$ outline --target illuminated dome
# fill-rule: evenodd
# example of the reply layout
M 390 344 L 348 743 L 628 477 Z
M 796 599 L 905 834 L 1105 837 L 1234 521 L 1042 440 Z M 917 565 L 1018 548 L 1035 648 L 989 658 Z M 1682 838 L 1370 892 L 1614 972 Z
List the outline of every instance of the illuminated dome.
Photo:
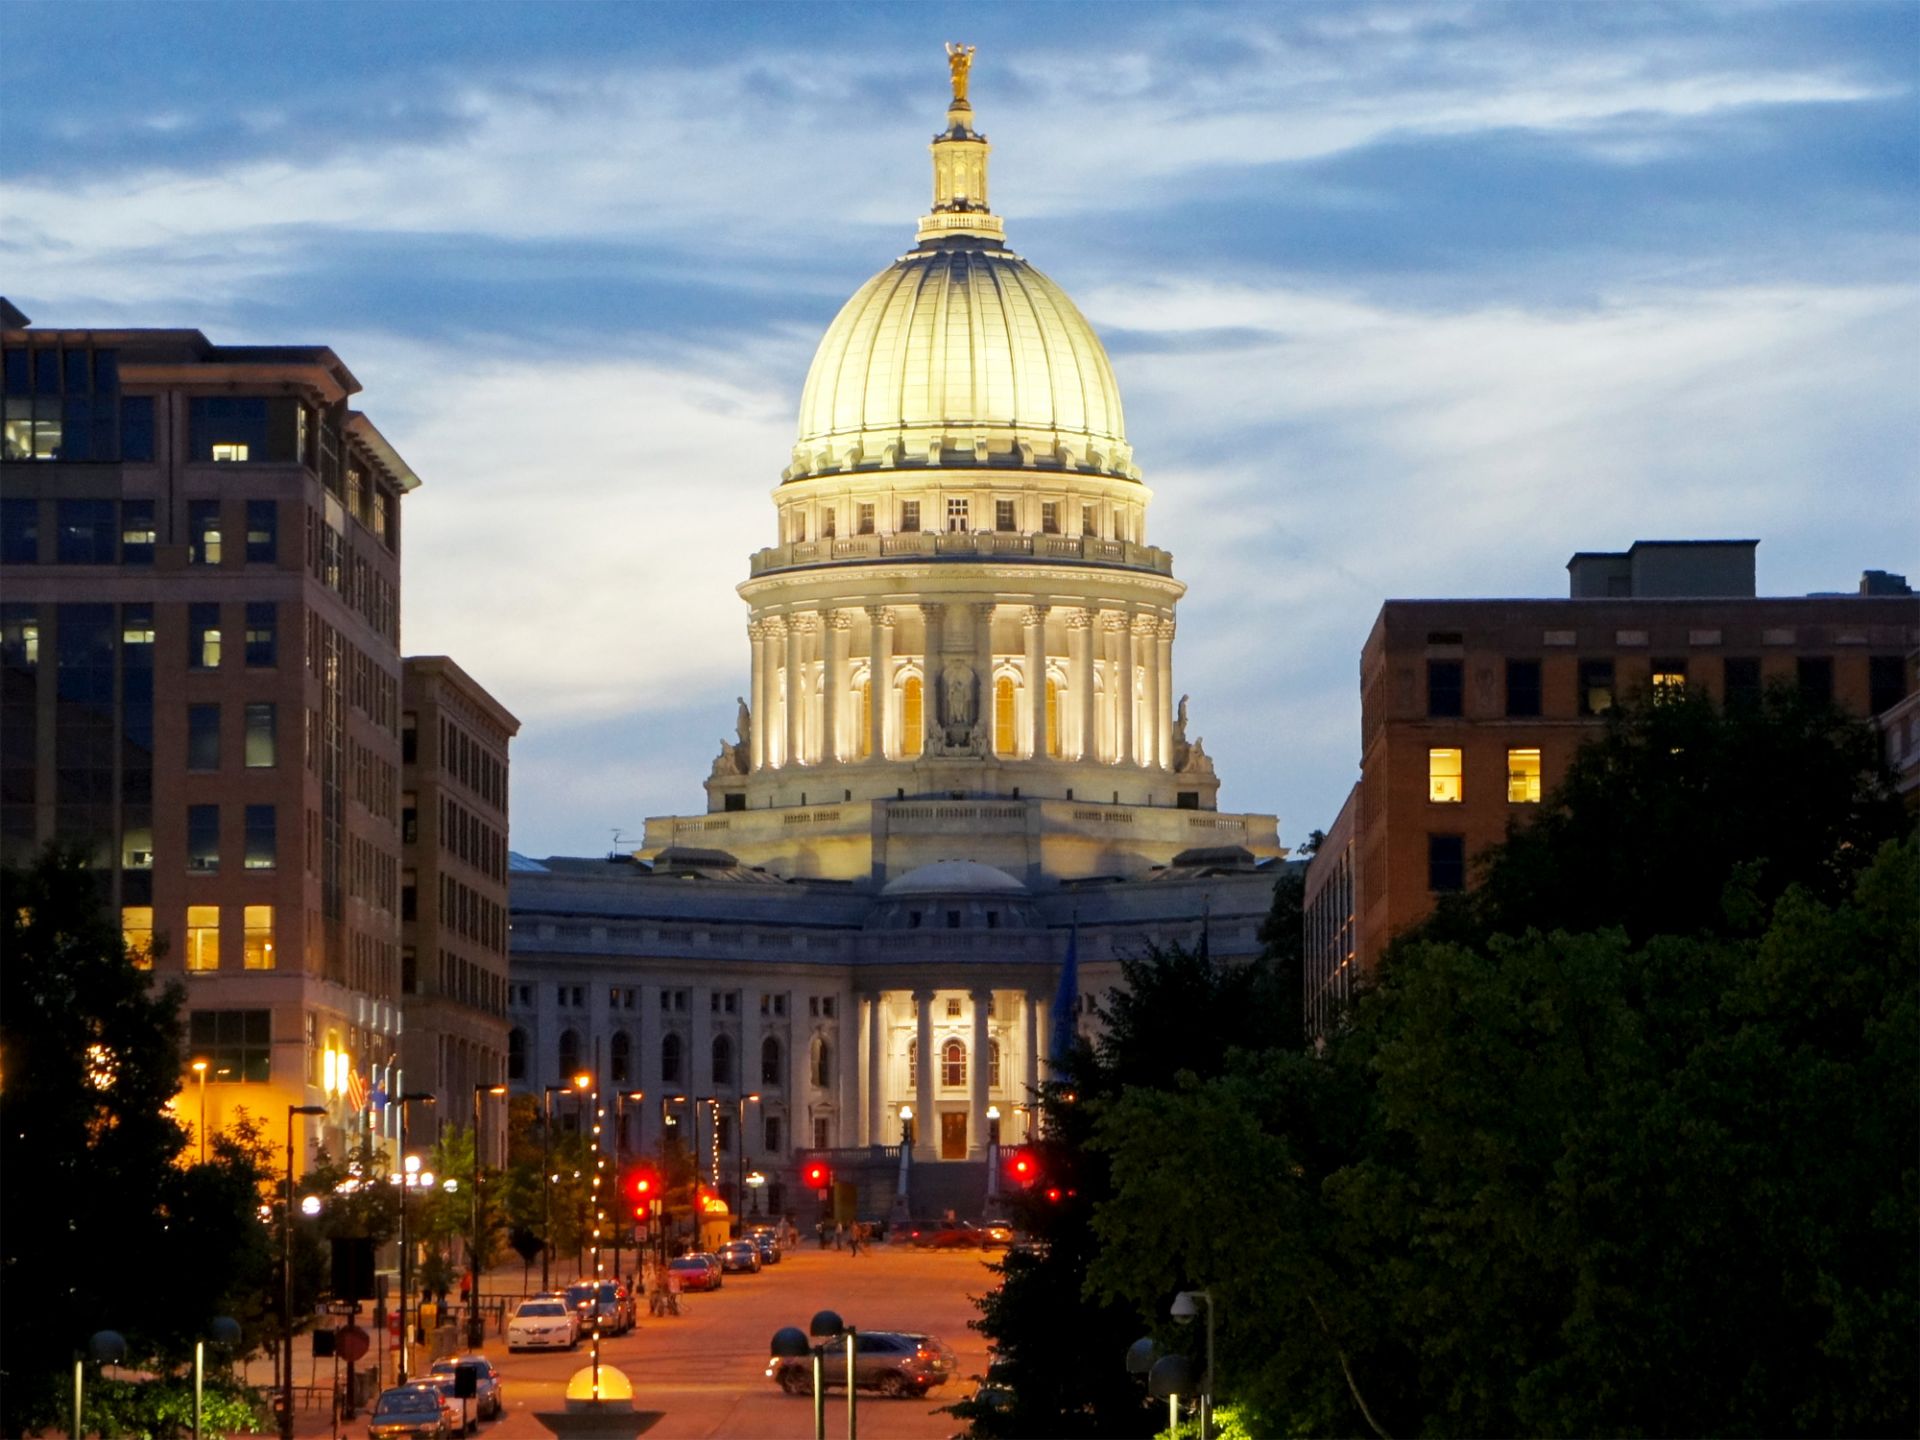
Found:
M 1075 471 L 1138 479 L 1125 433 L 1120 395 L 1107 354 L 1091 326 L 1061 289 L 1002 242 L 1002 222 L 986 206 L 986 138 L 971 129 L 971 108 L 961 94 L 948 111 L 948 128 L 933 140 L 935 206 L 920 222 L 917 247 L 868 281 L 840 311 L 817 350 L 805 382 L 789 480 L 842 471 L 915 466 L 993 465 Z

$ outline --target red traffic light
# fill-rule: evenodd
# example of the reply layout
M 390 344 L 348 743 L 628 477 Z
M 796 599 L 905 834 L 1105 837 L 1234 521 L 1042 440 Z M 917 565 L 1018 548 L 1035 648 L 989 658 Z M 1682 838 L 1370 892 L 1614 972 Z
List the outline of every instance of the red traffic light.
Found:
M 1032 1186 L 1038 1180 L 1040 1172 L 1038 1162 L 1032 1153 L 1025 1149 L 1015 1149 L 1010 1155 L 1006 1166 L 1008 1176 L 1013 1183 L 1026 1187 Z
M 825 1190 L 831 1187 L 832 1181 L 831 1168 L 825 1162 L 815 1161 L 807 1164 L 803 1171 L 804 1181 L 808 1188 L 816 1190 Z
M 1049 1187 L 1045 1193 L 1048 1201 L 1054 1203 L 1058 1203 L 1062 1197 L 1062 1191 L 1057 1187 Z
M 646 1167 L 635 1167 L 627 1172 L 623 1179 L 623 1191 L 636 1217 L 645 1218 L 650 1214 L 652 1204 L 661 1198 L 662 1187 L 656 1172 Z

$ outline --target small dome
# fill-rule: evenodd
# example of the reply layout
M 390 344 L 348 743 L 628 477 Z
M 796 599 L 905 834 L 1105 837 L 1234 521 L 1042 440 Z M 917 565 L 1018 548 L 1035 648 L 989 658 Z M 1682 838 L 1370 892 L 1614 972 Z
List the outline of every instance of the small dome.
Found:
M 937 861 L 914 869 L 888 882 L 881 892 L 883 896 L 976 894 L 995 893 L 1012 896 L 1028 894 L 1027 887 L 1004 871 L 969 860 L 950 859 Z

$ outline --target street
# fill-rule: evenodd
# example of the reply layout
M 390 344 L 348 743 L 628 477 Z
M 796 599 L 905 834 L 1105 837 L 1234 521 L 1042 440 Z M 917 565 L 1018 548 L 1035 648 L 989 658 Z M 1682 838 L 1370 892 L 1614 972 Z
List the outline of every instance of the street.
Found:
M 858 1397 L 859 1432 L 876 1440 L 944 1439 L 957 1431 L 960 1422 L 938 1410 L 969 1390 L 987 1363 L 986 1343 L 966 1326 L 978 1313 L 968 1298 L 996 1281 L 978 1251 L 918 1251 L 881 1245 L 853 1255 L 806 1245 L 755 1275 L 729 1275 L 719 1291 L 682 1296 L 680 1316 L 643 1320 L 629 1335 L 602 1341 L 602 1364 L 622 1370 L 633 1384 L 635 1410 L 652 1419 L 641 1433 L 658 1440 L 716 1436 L 804 1440 L 813 1433 L 810 1401 L 787 1396 L 765 1376 L 771 1335 L 784 1325 L 805 1326 L 816 1311 L 831 1308 L 860 1329 L 917 1331 L 941 1336 L 959 1356 L 957 1378 L 920 1400 L 887 1400 L 865 1390 Z M 482 1440 L 535 1440 L 549 1433 L 533 1415 L 560 1409 L 567 1379 L 591 1361 L 587 1342 L 574 1352 L 507 1353 L 503 1337 L 490 1334 L 484 1350 L 502 1372 L 508 1411 L 501 1421 L 480 1427 Z M 845 1435 L 845 1393 L 833 1391 L 828 1402 L 829 1432 Z M 342 1433 L 364 1435 L 365 1415 Z M 300 1425 L 303 1436 L 315 1427 L 310 1418 Z

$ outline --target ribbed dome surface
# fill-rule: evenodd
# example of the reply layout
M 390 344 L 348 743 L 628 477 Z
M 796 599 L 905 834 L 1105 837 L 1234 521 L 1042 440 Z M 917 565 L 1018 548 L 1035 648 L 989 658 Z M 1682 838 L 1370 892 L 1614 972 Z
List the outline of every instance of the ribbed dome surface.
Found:
M 1018 255 L 991 241 L 970 237 L 927 242 L 869 280 L 840 311 L 816 352 L 805 385 L 790 480 L 831 471 L 904 465 L 1029 464 L 1138 478 L 1125 436 L 1120 396 L 1107 355 L 1094 330 L 1060 288 Z

